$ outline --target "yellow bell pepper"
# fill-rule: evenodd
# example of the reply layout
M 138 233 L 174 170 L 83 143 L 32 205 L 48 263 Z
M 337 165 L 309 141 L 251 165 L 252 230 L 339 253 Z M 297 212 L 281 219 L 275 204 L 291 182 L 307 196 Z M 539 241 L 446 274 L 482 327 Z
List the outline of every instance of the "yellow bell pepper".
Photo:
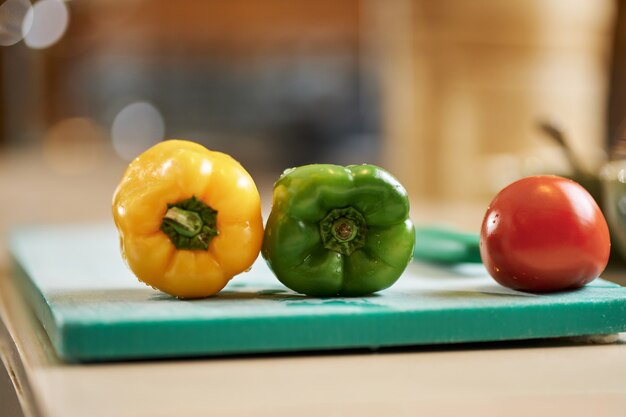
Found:
M 196 298 L 210 296 L 220 291 L 233 276 L 249 269 L 258 256 L 262 244 L 263 232 L 260 197 L 253 179 L 239 163 L 226 154 L 209 150 L 198 144 L 182 140 L 168 140 L 155 145 L 130 163 L 113 196 L 112 213 L 119 233 L 122 255 L 130 268 L 139 280 L 166 293 L 182 298 Z

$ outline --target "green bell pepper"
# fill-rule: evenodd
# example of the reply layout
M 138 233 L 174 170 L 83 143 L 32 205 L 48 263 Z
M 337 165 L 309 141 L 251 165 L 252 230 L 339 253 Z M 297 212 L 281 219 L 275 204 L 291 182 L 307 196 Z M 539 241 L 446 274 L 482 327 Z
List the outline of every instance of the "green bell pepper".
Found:
M 389 287 L 397 281 L 411 260 L 415 239 L 414 227 L 409 217 L 409 202 L 405 189 L 392 175 L 383 169 L 372 165 L 353 165 L 345 167 L 327 164 L 314 164 L 286 170 L 274 185 L 272 210 L 266 224 L 262 254 L 271 269 L 282 283 L 296 292 L 318 297 L 341 296 L 360 296 L 370 294 Z

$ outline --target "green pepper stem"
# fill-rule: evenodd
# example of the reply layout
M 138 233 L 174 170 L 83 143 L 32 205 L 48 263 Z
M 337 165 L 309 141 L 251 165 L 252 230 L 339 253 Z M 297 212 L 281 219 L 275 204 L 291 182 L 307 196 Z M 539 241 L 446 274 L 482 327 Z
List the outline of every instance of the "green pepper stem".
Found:
M 356 250 L 364 246 L 367 227 L 366 222 L 362 214 L 357 210 L 351 207 L 332 209 L 320 223 L 320 234 L 324 247 L 344 255 L 350 256 Z
M 203 221 L 198 213 L 191 211 L 182 209 L 178 207 L 170 207 L 165 214 L 164 219 L 168 219 L 172 221 L 171 226 L 181 235 L 189 237 L 193 237 L 201 231 L 203 225 Z
M 354 222 L 352 220 L 342 217 L 335 221 L 331 229 L 331 232 L 334 237 L 340 241 L 344 242 L 348 242 L 354 239 L 355 236 L 357 235 L 358 229 Z

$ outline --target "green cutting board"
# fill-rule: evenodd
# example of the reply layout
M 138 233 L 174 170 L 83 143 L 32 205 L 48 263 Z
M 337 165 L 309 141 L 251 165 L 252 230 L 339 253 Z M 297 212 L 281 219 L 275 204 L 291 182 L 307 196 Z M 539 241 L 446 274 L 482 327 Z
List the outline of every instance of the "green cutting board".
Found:
M 371 296 L 355 298 L 313 298 L 293 293 L 277 281 L 260 258 L 249 272 L 238 276 L 218 295 L 207 299 L 190 301 L 178 300 L 139 283 L 126 267 L 120 256 L 115 230 L 109 225 L 80 225 L 20 229 L 10 235 L 9 245 L 16 267 L 16 278 L 59 356 L 66 361 L 103 361 L 140 358 L 178 357 L 351 348 L 363 348 L 556 337 L 620 332 L 626 330 L 626 289 L 599 279 L 580 290 L 547 295 L 533 295 L 503 288 L 490 279 L 481 265 L 464 265 L 454 268 L 442 268 L 413 263 L 393 288 Z

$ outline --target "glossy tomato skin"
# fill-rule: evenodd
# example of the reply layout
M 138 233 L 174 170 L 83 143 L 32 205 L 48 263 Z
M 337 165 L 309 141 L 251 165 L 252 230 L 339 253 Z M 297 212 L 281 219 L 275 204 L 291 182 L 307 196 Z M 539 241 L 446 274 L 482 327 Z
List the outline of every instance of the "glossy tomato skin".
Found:
M 480 244 L 481 258 L 490 275 L 501 285 L 518 290 L 532 292 L 547 292 L 578 288 L 594 280 L 606 267 L 611 249 L 607 223 L 597 203 L 585 189 L 574 181 L 556 176 L 533 176 L 516 181 L 499 192 L 488 207 L 481 227 Z

